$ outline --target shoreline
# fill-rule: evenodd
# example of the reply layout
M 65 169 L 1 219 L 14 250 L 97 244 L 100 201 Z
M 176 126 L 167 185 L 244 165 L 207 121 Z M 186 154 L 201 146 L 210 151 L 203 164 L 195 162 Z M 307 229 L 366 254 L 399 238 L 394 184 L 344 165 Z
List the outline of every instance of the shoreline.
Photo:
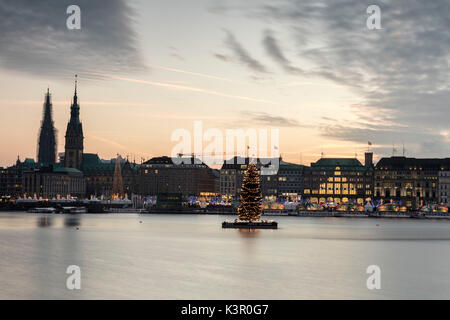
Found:
M 261 217 L 297 217 L 301 218 L 303 217 L 326 218 L 324 217 L 333 218 L 365 218 L 388 219 L 425 219 L 450 220 L 450 214 L 427 214 L 416 212 L 395 214 L 397 213 L 381 213 L 383 214 L 365 213 L 339 212 L 317 211 L 319 212 L 299 212 L 263 213 Z M 235 212 L 212 211 L 208 212 L 204 211 L 200 212 L 192 211 L 146 211 L 138 210 L 134 211 L 128 210 L 121 211 L 116 209 L 114 212 L 100 212 L 78 213 L 36 213 L 38 214 L 53 215 L 81 215 L 100 214 L 105 216 L 119 214 L 155 215 L 163 214 L 170 215 L 209 215 L 236 216 Z M 36 214 L 25 211 L 14 211 L 0 211 L 12 215 L 19 213 Z

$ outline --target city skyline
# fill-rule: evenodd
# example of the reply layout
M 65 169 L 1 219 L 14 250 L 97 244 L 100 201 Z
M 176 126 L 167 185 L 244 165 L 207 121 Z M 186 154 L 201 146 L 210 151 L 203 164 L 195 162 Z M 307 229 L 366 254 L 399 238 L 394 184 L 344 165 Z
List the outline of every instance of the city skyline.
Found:
M 252 3 L 201 1 L 191 4 L 174 1 L 154 4 L 136 0 L 130 4 L 118 0 L 102 11 L 101 5 L 79 0 L 82 18 L 81 30 L 65 29 L 66 3 L 53 1 L 0 6 L 0 14 L 9 16 L 16 22 L 13 30 L 4 24 L 0 58 L 2 95 L 0 102 L 2 136 L 0 166 L 11 166 L 18 156 L 36 158 L 36 142 L 42 110 L 43 96 L 49 86 L 52 94 L 53 118 L 58 134 L 57 151 L 64 152 L 64 129 L 70 117 L 69 110 L 73 93 L 73 74 L 79 74 L 81 117 L 85 131 L 85 151 L 97 153 L 103 158 L 113 158 L 117 153 L 137 159 L 168 155 L 174 144 L 170 140 L 171 132 L 179 128 L 192 130 L 193 120 L 202 120 L 205 126 L 222 130 L 235 127 L 254 128 L 272 126 L 280 129 L 280 152 L 286 161 L 308 165 L 321 157 L 355 157 L 362 160 L 368 141 L 372 142 L 376 162 L 380 157 L 392 155 L 394 144 L 399 156 L 404 142 L 407 157 L 447 157 L 449 143 L 446 122 L 449 93 L 448 84 L 448 38 L 425 37 L 426 33 L 446 34 L 445 10 L 438 10 L 439 5 L 408 4 L 408 11 L 400 4 L 382 4 L 382 30 L 366 29 L 366 4 L 349 1 L 339 5 L 325 5 L 321 2 L 301 3 L 280 2 L 278 10 L 259 2 Z M 22 12 L 38 12 L 44 15 L 38 19 L 28 19 Z M 89 16 L 101 19 L 104 26 L 89 23 Z M 425 20 L 431 14 L 436 17 L 434 24 Z M 310 25 L 316 26 L 317 34 L 308 30 Z M 424 61 L 425 69 L 412 61 Z M 29 5 L 33 10 L 22 10 Z M 416 22 L 422 28 L 414 28 Z

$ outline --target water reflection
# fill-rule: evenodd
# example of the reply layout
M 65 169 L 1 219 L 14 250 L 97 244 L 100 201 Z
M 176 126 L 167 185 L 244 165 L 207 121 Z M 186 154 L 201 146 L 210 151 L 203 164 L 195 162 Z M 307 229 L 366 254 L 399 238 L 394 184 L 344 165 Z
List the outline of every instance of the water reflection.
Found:
M 77 227 L 81 225 L 81 219 L 80 215 L 76 214 L 66 214 L 64 220 L 64 226 L 67 227 Z
M 245 238 L 254 238 L 260 235 L 261 230 L 257 229 L 250 229 L 238 228 L 237 231 L 239 235 Z
M 53 219 L 52 216 L 46 215 L 45 215 L 37 218 L 37 226 L 40 227 L 51 227 L 53 223 Z

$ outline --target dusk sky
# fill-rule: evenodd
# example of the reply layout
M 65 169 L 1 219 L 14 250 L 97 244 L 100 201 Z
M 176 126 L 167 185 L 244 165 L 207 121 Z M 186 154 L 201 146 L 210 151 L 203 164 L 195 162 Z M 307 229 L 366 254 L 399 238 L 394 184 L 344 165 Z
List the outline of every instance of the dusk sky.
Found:
M 18 156 L 35 158 L 44 97 L 48 85 L 52 95 L 55 125 L 58 131 L 58 152 L 64 151 L 64 135 L 70 115 L 70 101 L 73 95 L 74 74 L 78 74 L 78 92 L 85 138 L 85 152 L 97 153 L 107 159 L 119 154 L 140 159 L 169 154 L 175 143 L 170 140 L 172 131 L 179 128 L 193 130 L 193 121 L 202 120 L 205 128 L 260 128 L 271 127 L 280 129 L 280 152 L 286 161 L 307 164 L 320 158 L 322 152 L 328 157 L 363 157 L 368 141 L 372 141 L 375 158 L 392 155 L 393 144 L 400 156 L 404 142 L 407 157 L 446 157 L 450 146 L 449 111 L 450 91 L 450 2 L 446 0 L 423 1 L 405 0 L 390 1 L 354 0 L 332 1 L 262 1 L 174 1 L 128 1 L 0 0 L 0 166 L 12 165 Z M 67 30 L 66 7 L 75 3 L 81 7 L 81 30 Z M 381 30 L 368 30 L 366 8 L 373 3 L 381 8 Z

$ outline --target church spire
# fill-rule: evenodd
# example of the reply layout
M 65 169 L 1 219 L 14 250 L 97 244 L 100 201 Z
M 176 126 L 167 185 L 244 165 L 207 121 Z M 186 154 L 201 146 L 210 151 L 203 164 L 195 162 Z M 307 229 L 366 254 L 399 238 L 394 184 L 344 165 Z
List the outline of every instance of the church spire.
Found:
M 71 115 L 67 127 L 65 139 L 65 167 L 72 168 L 80 169 L 81 167 L 83 155 L 83 141 L 84 139 L 82 125 L 79 115 L 80 107 L 78 103 L 77 90 L 77 75 L 75 75 L 75 83 L 74 96 L 71 105 Z
M 40 130 L 38 144 L 38 163 L 56 163 L 56 132 L 53 121 L 52 116 L 52 109 L 51 96 L 48 86 L 45 96 L 45 100 L 43 108 L 43 115 Z
M 75 74 L 75 87 L 74 94 L 73 103 L 76 104 L 77 104 L 77 74 Z
M 74 96 L 71 105 L 71 115 L 70 122 L 77 124 L 80 124 L 79 115 L 79 113 L 80 107 L 78 103 L 77 90 L 77 75 L 75 75 L 75 83 Z

